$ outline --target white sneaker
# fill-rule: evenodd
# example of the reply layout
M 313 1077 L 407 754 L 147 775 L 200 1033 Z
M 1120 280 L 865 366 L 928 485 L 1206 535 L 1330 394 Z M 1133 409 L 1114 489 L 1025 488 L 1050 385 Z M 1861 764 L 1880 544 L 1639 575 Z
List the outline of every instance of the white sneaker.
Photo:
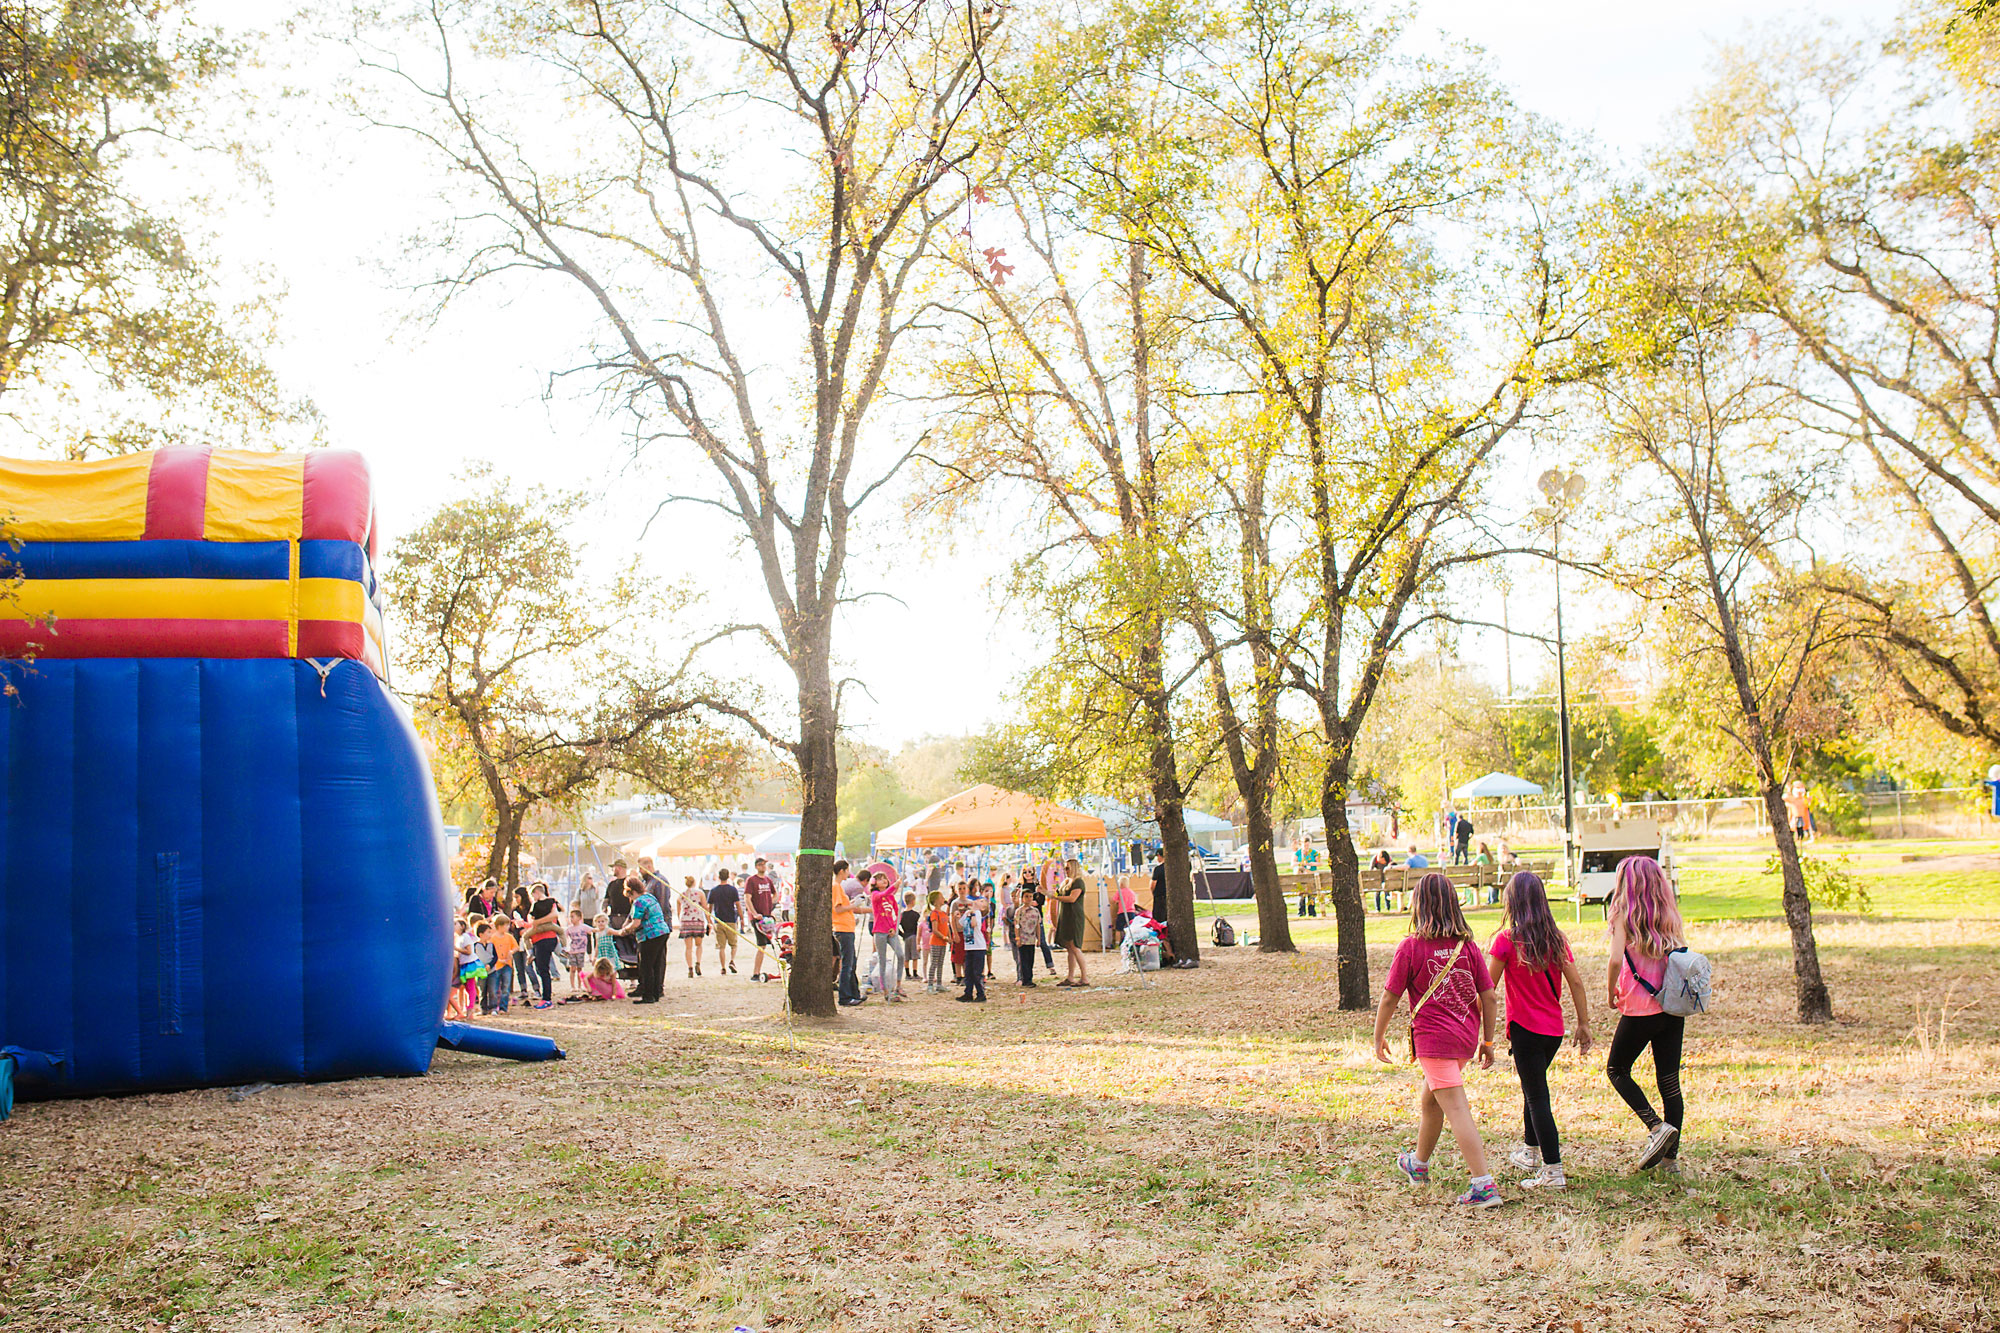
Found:
M 1559 1190 L 1566 1189 L 1566 1179 L 1563 1167 L 1559 1164 L 1543 1164 L 1538 1171 L 1519 1182 L 1523 1189 L 1540 1189 Z
M 1654 1167 L 1678 1144 L 1679 1129 L 1675 1126 L 1663 1122 L 1653 1128 L 1648 1137 L 1640 1158 L 1634 1169 L 1642 1171 Z
M 1532 1172 L 1542 1165 L 1542 1159 L 1539 1147 L 1523 1144 L 1516 1145 L 1509 1155 L 1509 1161 L 1516 1167 L 1524 1171 Z

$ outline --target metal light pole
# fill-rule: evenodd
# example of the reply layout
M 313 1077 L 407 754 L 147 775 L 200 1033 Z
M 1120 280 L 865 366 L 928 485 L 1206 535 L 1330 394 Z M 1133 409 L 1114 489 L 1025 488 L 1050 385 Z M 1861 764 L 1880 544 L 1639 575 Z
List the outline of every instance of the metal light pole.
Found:
M 1578 473 L 1549 469 L 1538 479 L 1538 486 L 1548 501 L 1553 521 L 1556 630 L 1558 667 L 1559 746 L 1564 815 L 1565 886 L 1569 897 L 1576 900 L 1578 880 L 1570 721 L 1567 698 L 1565 643 L 1560 585 L 1560 547 L 1563 523 L 1568 511 L 1584 495 L 1585 479 Z M 1578 900 L 1578 919 L 1581 920 L 1581 904 Z

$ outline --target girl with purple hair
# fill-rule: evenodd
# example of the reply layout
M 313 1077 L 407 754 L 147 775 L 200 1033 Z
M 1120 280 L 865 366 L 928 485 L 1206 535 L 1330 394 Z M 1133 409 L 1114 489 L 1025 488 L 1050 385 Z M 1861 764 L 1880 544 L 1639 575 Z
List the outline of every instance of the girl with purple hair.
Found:
M 1634 1169 L 1658 1168 L 1662 1174 L 1679 1175 L 1678 1155 L 1685 1108 L 1680 1079 L 1685 1019 L 1663 1011 L 1656 997 L 1665 974 L 1668 953 L 1685 946 L 1685 932 L 1671 885 L 1656 860 L 1634 855 L 1619 864 L 1615 889 L 1607 905 L 1609 961 L 1608 984 L 1611 1003 L 1621 1015 L 1610 1044 L 1606 1073 L 1610 1082 L 1647 1128 L 1648 1135 Z M 1634 1061 L 1650 1045 L 1662 1107 L 1657 1112 L 1631 1075 Z
M 1547 1071 L 1566 1037 L 1561 985 L 1566 979 L 1577 1010 L 1577 1045 L 1586 1054 L 1591 1047 L 1588 1006 L 1583 983 L 1568 942 L 1553 918 L 1544 884 L 1536 874 L 1523 871 L 1512 876 L 1505 890 L 1507 924 L 1495 937 L 1488 952 L 1505 985 L 1507 1037 L 1523 1095 L 1524 1141 L 1509 1156 L 1517 1167 L 1533 1173 L 1521 1182 L 1524 1188 L 1566 1188 L 1559 1137 L 1552 1110 Z

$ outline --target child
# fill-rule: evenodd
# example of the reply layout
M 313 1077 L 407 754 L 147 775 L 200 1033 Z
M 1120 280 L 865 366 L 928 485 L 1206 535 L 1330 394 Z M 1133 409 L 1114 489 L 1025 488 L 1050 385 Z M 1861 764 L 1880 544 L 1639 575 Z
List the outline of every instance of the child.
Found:
M 461 918 L 456 923 L 458 927 L 454 942 L 454 965 L 453 980 L 447 995 L 446 1018 L 455 1020 L 465 1018 L 476 999 L 479 984 L 483 977 L 483 966 L 476 957 L 476 937 L 471 923 Z
M 614 959 L 599 956 L 594 962 L 585 983 L 588 996 L 594 1000 L 622 1000 L 626 995 L 616 975 L 616 965 Z
M 962 984 L 964 979 L 965 953 L 965 940 L 959 925 L 963 914 L 967 891 L 966 881 L 960 880 L 953 883 L 950 910 L 950 921 L 955 924 L 947 931 L 954 984 Z
M 474 956 L 486 971 L 480 983 L 479 1013 L 483 1016 L 492 1014 L 495 1007 L 493 996 L 494 970 L 496 955 L 492 942 L 493 927 L 489 924 L 483 923 L 474 929 Z
M 919 978 L 919 965 L 917 949 L 921 915 L 915 908 L 916 897 L 914 891 L 906 891 L 903 895 L 903 908 L 899 920 L 904 956 L 903 979 L 915 980 Z
M 1035 988 L 1036 984 L 1033 980 L 1034 955 L 1040 941 L 1042 913 L 1031 892 L 1023 890 L 1016 893 L 1011 915 L 1012 930 L 1016 956 L 1017 980 L 1022 988 Z
M 581 909 L 572 907 L 569 914 L 569 922 L 563 938 L 562 955 L 563 965 L 568 979 L 569 993 L 573 995 L 581 992 L 586 957 L 591 947 L 591 929 L 584 921 Z
M 986 1002 L 985 971 L 989 939 L 987 932 L 987 900 L 978 894 L 976 886 L 961 906 L 960 931 L 964 946 L 964 991 L 957 999 L 961 1002 Z
M 928 895 L 926 923 L 928 938 L 926 977 L 926 991 L 934 994 L 944 991 L 943 975 L 944 962 L 950 947 L 951 931 L 948 912 L 945 905 L 945 896 L 942 891 L 933 890 Z
M 1507 1034 L 1523 1097 L 1524 1142 L 1509 1155 L 1514 1165 L 1534 1173 L 1521 1182 L 1524 1188 L 1566 1188 L 1557 1128 L 1553 1119 L 1547 1072 L 1566 1035 L 1560 989 L 1566 978 L 1577 1009 L 1577 1045 L 1582 1054 L 1590 1050 L 1588 1001 L 1567 940 L 1553 919 L 1543 881 L 1530 871 L 1513 874 L 1505 889 L 1507 926 L 1497 933 L 1490 948 L 1491 961 L 1500 968 L 1506 991 Z
M 1446 1120 L 1472 1177 L 1469 1190 L 1455 1201 L 1462 1206 L 1485 1209 L 1504 1203 L 1488 1170 L 1484 1148 L 1463 1085 L 1463 1068 L 1476 1056 L 1482 1069 L 1492 1067 L 1497 1006 L 1484 956 L 1474 942 L 1450 880 L 1444 875 L 1433 871 L 1422 876 L 1412 897 L 1410 933 L 1396 951 L 1376 1017 L 1374 1039 L 1376 1059 L 1388 1064 L 1387 1028 L 1402 995 L 1410 998 L 1412 1057 L 1424 1073 L 1416 1151 L 1399 1154 L 1396 1167 L 1415 1185 L 1429 1182 L 1430 1157 Z
M 1670 952 L 1685 945 L 1684 928 L 1672 890 L 1657 861 L 1634 855 L 1619 864 L 1615 889 L 1607 905 L 1610 1003 L 1621 1015 L 1610 1044 L 1606 1077 L 1650 1132 L 1634 1169 L 1658 1168 L 1662 1174 L 1679 1175 L 1678 1151 L 1686 1109 L 1679 1080 L 1685 1019 L 1663 1012 L 1656 998 Z M 1631 1075 L 1633 1062 L 1650 1044 L 1664 1116 L 1656 1112 Z
M 506 918 L 502 917 L 494 923 L 489 937 L 494 955 L 491 990 L 493 1006 L 498 1012 L 508 1012 L 511 999 L 511 984 L 516 970 L 511 961 L 519 947 Z
M 594 951 L 596 959 L 610 961 L 615 971 L 619 961 L 616 945 L 616 937 L 610 929 L 609 914 L 600 912 L 594 919 L 594 928 L 595 942 Z

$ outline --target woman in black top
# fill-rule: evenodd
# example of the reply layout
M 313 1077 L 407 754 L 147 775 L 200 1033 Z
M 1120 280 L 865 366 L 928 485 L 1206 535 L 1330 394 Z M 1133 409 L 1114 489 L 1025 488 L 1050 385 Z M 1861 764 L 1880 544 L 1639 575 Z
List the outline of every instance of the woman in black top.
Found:
M 538 881 L 534 884 L 535 896 L 529 901 L 527 938 L 530 948 L 534 980 L 538 983 L 541 997 L 536 1008 L 546 1008 L 552 1004 L 552 962 L 561 935 L 561 907 L 545 883 Z

